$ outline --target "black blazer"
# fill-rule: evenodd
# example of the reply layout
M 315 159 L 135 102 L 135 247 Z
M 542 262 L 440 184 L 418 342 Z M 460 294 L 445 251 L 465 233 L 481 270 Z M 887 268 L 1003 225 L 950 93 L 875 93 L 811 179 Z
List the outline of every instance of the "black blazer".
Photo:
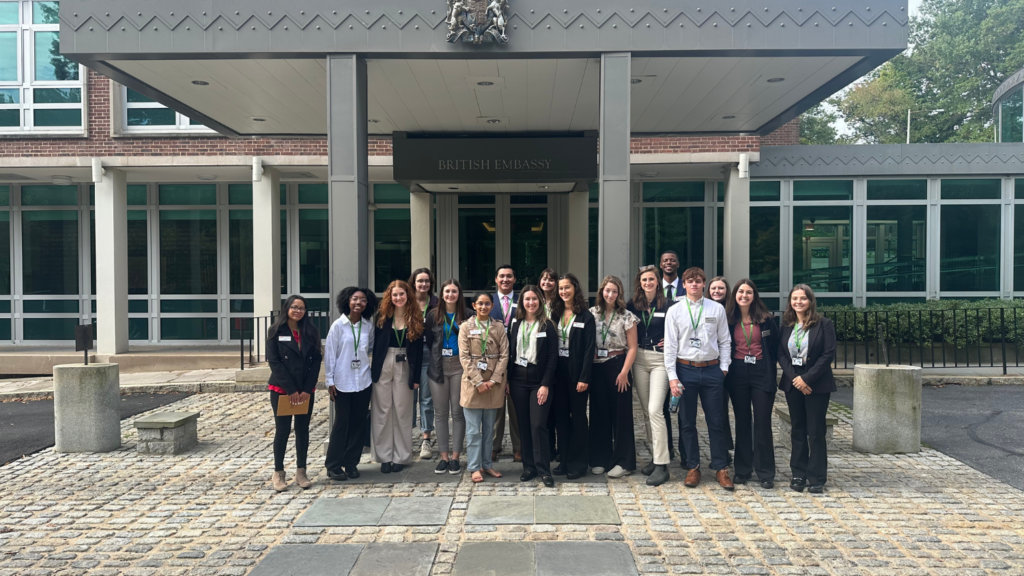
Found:
M 777 351 L 779 364 L 784 372 L 778 388 L 788 392 L 793 389 L 792 380 L 800 374 L 806 384 L 810 386 L 813 393 L 831 393 L 837 390 L 831 366 L 836 356 L 836 335 L 834 325 L 830 319 L 823 317 L 808 331 L 808 354 L 804 366 L 793 366 L 788 346 L 788 342 L 794 326 L 784 326 L 781 330 Z
M 430 310 L 425 321 L 424 333 L 426 345 L 430 355 L 423 360 L 427 362 L 427 370 L 428 378 L 439 383 L 443 378 L 442 351 L 444 340 L 445 319 L 437 322 L 435 318 L 434 308 Z M 472 318 L 475 314 L 470 308 L 464 308 L 464 314 L 466 319 Z M 452 329 L 457 338 L 460 323 L 456 322 Z M 457 354 L 453 357 L 458 358 Z
M 514 320 L 509 333 L 509 381 L 535 383 L 539 382 L 539 386 L 551 387 L 558 359 L 558 332 L 549 319 L 543 328 L 545 336 L 537 338 L 537 353 L 536 364 L 528 364 L 525 368 L 514 363 L 518 360 L 519 331 L 522 323 Z
M 774 317 L 770 316 L 759 325 L 761 333 L 762 351 L 765 358 L 758 364 L 764 364 L 764 370 L 758 374 L 758 381 L 752 383 L 758 388 L 764 391 L 774 393 L 776 387 L 780 332 Z M 735 332 L 736 324 L 730 324 L 729 328 L 734 340 L 733 350 L 735 353 Z M 742 359 L 733 358 L 732 363 L 743 363 Z
M 272 373 L 267 383 L 284 389 L 288 394 L 299 392 L 313 393 L 319 378 L 321 364 L 323 359 L 320 342 L 302 342 L 301 350 L 294 340 L 292 333 L 287 323 L 283 323 L 276 332 L 269 336 L 266 343 L 267 360 Z M 288 337 L 286 341 L 280 340 L 281 336 Z
M 589 383 L 593 362 L 596 352 L 596 321 L 592 313 L 588 309 L 575 316 L 574 323 L 583 323 L 583 328 L 574 327 L 570 329 L 568 346 L 569 352 L 569 358 L 558 357 L 558 376 L 566 380 L 573 390 L 578 382 Z M 556 333 L 558 329 L 557 324 L 560 319 L 554 319 Z
M 373 356 L 371 362 L 371 380 L 374 384 L 379 381 L 386 356 L 388 352 L 393 322 L 393 318 L 387 318 L 383 327 L 379 327 L 374 322 L 374 339 Z M 414 384 L 421 384 L 420 380 L 423 355 L 423 335 L 415 340 L 407 340 L 405 348 L 409 367 L 409 388 L 413 389 Z

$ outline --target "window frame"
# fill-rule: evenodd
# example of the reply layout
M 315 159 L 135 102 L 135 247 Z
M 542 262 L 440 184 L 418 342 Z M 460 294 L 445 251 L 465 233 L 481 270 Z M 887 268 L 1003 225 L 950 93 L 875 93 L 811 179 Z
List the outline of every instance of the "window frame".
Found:
M 175 125 L 130 126 L 128 120 L 129 110 L 138 109 L 170 109 L 157 102 L 143 102 L 135 103 L 129 102 L 127 92 L 129 88 L 112 80 L 111 82 L 114 101 L 118 103 L 117 117 L 119 118 L 119 135 L 165 135 L 178 136 L 182 134 L 221 136 L 216 131 L 204 125 L 192 125 L 190 120 L 187 116 L 172 110 L 175 115 Z

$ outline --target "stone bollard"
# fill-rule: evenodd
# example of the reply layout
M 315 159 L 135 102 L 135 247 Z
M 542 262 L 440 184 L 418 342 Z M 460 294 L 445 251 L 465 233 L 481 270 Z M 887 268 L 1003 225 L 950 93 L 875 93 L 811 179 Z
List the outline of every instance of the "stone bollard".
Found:
M 53 367 L 54 387 L 55 448 L 59 452 L 110 452 L 121 447 L 119 368 L 118 364 L 102 364 L 76 364 L 58 365 Z
M 920 451 L 922 404 L 921 368 L 912 366 L 854 365 L 853 421 L 853 449 L 859 452 L 878 454 L 914 453 Z

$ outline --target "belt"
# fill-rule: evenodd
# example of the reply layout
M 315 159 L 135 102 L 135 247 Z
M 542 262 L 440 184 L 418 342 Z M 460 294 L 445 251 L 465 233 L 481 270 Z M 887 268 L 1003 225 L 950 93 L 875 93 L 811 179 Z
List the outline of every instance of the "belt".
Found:
M 677 358 L 677 363 L 687 366 L 699 368 L 718 365 L 720 361 L 717 359 L 702 362 L 692 361 Z
M 648 346 L 642 346 L 639 348 L 646 350 L 652 351 L 659 352 L 659 353 L 664 351 L 664 347 L 652 345 Z
M 626 350 L 618 350 L 614 351 L 609 351 L 607 355 L 607 358 L 611 358 L 619 356 L 626 354 Z M 595 353 L 595 359 L 598 359 L 598 357 Z

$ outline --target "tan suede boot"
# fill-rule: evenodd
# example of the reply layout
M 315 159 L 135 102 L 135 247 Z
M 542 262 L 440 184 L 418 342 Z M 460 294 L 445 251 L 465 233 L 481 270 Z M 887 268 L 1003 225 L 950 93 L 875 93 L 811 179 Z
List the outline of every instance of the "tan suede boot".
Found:
M 281 492 L 285 491 L 287 489 L 287 485 L 284 471 L 275 471 L 273 475 L 272 480 L 273 486 L 276 491 Z
M 295 483 L 303 489 L 307 489 L 312 486 L 312 482 L 307 477 L 305 468 L 297 468 L 295 478 Z

